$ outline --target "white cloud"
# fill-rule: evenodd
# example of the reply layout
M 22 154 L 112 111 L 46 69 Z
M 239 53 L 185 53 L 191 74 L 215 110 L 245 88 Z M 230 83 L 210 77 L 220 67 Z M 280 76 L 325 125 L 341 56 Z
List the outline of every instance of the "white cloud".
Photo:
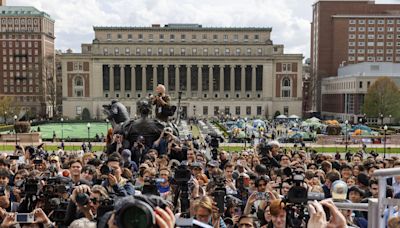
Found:
M 277 44 L 284 44 L 286 53 L 300 53 L 309 58 L 310 34 L 310 25 L 312 14 L 312 5 L 315 0 L 232 0 L 228 1 L 222 0 L 136 0 L 61 0 L 8 0 L 7 5 L 31 5 L 50 14 L 56 21 L 55 29 L 56 35 L 56 48 L 64 50 L 71 48 L 75 51 L 80 51 L 80 43 L 90 43 L 94 37 L 93 26 L 148 26 L 152 24 L 183 23 L 198 23 L 204 26 L 233 27 L 272 27 L 272 41 Z M 392 3 L 399 2 L 398 0 L 377 0 L 376 3 Z

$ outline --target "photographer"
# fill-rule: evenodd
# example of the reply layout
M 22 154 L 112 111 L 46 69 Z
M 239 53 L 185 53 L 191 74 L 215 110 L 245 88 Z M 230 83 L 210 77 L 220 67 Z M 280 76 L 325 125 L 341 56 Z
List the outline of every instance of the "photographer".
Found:
M 172 142 L 177 141 L 177 138 L 173 135 L 173 131 L 171 127 L 167 127 L 165 128 L 164 128 L 158 139 L 154 142 L 152 148 L 156 149 L 158 152 L 160 156 L 168 153 L 168 149 L 169 149 Z
M 123 164 L 119 155 L 119 154 L 115 153 L 111 155 L 110 155 L 106 163 L 105 163 L 111 171 L 108 175 L 107 173 L 107 178 L 104 182 L 103 180 L 102 186 L 106 188 L 106 189 L 110 195 L 114 194 L 117 196 L 121 196 L 134 195 L 135 191 L 133 185 L 126 179 L 121 176 L 122 174 L 122 170 Z
M 195 218 L 199 221 L 214 226 L 212 227 L 217 227 L 226 228 L 226 226 L 224 222 L 219 213 L 218 208 L 211 198 L 207 196 L 203 196 L 205 197 L 201 197 L 198 203 L 199 204 L 194 205 Z
M 131 149 L 132 153 L 131 160 L 135 162 L 136 164 L 140 164 L 140 162 L 142 162 L 143 157 L 147 152 L 149 148 L 146 146 L 145 139 L 142 135 L 138 136 L 136 142 L 135 141 Z
M 165 89 L 164 85 L 160 84 L 155 88 L 156 95 L 155 95 L 151 97 L 153 105 L 155 105 L 155 112 L 156 118 L 164 122 L 166 122 L 168 121 L 168 117 L 171 116 L 168 109 L 170 109 L 170 98 L 169 96 L 165 94 Z
M 40 227 L 51 228 L 55 228 L 54 222 L 53 224 L 41 208 L 37 208 L 32 212 L 34 215 L 34 221 L 27 226 L 30 227 Z M 5 214 L 4 215 L 3 220 L 0 226 L 0 227 L 5 228 L 9 228 L 14 227 L 18 224 L 20 228 L 21 227 L 26 227 L 26 223 L 20 223 L 19 225 L 16 221 L 16 218 L 17 214 L 15 213 L 7 213 Z
M 67 211 L 65 219 L 64 224 L 68 226 L 75 220 L 80 218 L 85 217 L 91 221 L 97 218 L 97 211 L 102 201 L 110 199 L 105 188 L 99 185 L 96 185 L 91 188 L 87 185 L 81 185 L 76 187 L 72 193 L 69 204 L 68 203 Z
M 267 176 L 259 176 L 255 181 L 255 186 L 257 189 L 257 191 L 253 192 L 248 199 L 244 211 L 244 215 L 247 215 L 252 213 L 252 207 L 254 206 L 255 211 L 257 212 L 261 209 L 265 208 L 267 203 L 270 199 L 272 194 L 268 192 L 266 192 L 269 179 Z

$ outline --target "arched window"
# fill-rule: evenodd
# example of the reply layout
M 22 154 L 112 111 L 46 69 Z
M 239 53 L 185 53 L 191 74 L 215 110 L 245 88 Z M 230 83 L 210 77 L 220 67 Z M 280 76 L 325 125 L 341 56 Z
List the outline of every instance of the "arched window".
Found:
M 78 76 L 78 77 L 75 78 L 75 84 L 74 82 L 75 86 L 83 86 L 83 82 L 82 78 Z
M 281 86 L 281 97 L 291 97 L 291 82 L 290 78 L 285 77 L 285 78 L 282 79 Z
M 80 76 L 78 76 L 74 78 L 74 96 L 77 97 L 83 97 L 84 95 L 84 85 L 83 78 Z

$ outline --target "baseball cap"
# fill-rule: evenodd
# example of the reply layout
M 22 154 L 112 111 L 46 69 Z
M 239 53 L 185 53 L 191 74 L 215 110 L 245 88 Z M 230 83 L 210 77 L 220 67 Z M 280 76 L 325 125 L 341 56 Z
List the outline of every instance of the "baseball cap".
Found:
M 210 161 L 207 165 L 213 167 L 219 167 L 219 162 L 215 160 Z
M 60 162 L 60 158 L 58 156 L 54 155 L 52 155 L 51 157 L 50 155 L 49 161 L 55 161 Z
M 202 168 L 202 164 L 198 162 L 193 162 L 191 165 L 192 168 Z

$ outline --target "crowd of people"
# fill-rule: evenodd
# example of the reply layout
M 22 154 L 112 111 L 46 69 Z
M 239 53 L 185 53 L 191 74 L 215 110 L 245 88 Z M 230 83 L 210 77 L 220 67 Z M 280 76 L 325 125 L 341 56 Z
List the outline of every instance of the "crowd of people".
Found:
M 49 153 L 42 147 L 17 147 L 13 155 L 4 153 L 0 157 L 0 211 L 1 227 L 140 227 L 158 227 L 162 228 L 195 226 L 200 227 L 341 227 L 354 227 L 367 228 L 369 215 L 365 212 L 338 209 L 334 204 L 335 198 L 332 199 L 332 186 L 339 181 L 343 181 L 349 188 L 344 202 L 359 203 L 378 196 L 378 184 L 371 174 L 377 169 L 400 167 L 400 160 L 395 157 L 384 159 L 379 156 L 373 156 L 363 151 L 353 154 L 349 153 L 344 157 L 308 152 L 303 147 L 281 148 L 278 142 L 270 139 L 262 139 L 256 146 L 245 148 L 241 151 L 227 151 L 218 147 L 219 138 L 214 135 L 208 136 L 205 143 L 194 137 L 179 138 L 171 127 L 166 127 L 152 144 L 147 143 L 145 136 L 138 136 L 132 144 L 121 132 L 110 129 L 106 137 L 105 149 L 103 153 L 94 153 L 88 150 L 75 152 L 61 150 Z M 396 198 L 400 197 L 400 176 L 388 180 L 387 196 Z M 399 227 L 400 219 L 396 206 L 393 211 L 385 211 L 387 227 Z M 321 201 L 307 199 L 309 192 L 319 193 Z

